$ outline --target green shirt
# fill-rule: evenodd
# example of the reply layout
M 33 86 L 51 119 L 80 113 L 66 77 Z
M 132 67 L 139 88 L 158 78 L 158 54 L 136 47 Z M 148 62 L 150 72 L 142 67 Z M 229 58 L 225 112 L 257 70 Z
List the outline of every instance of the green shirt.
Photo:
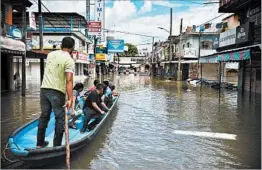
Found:
M 57 90 L 63 93 L 66 93 L 66 72 L 70 72 L 74 73 L 75 68 L 75 64 L 69 53 L 61 50 L 57 50 L 57 51 L 50 52 L 47 57 L 46 66 L 44 73 L 44 77 L 43 79 L 41 88 L 45 88 Z

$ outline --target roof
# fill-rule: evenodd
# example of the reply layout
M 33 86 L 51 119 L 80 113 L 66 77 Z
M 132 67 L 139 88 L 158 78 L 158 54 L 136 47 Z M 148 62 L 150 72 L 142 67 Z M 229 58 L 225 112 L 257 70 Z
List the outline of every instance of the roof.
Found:
M 2 0 L 1 4 L 2 3 L 6 3 L 7 2 L 12 4 L 13 9 L 17 10 L 18 12 L 22 12 L 24 6 L 27 7 L 31 7 L 33 4 L 28 0 Z
M 47 28 L 55 28 L 59 27 L 66 28 L 75 28 L 79 28 L 80 25 L 82 29 L 83 28 L 87 28 L 87 23 L 85 17 L 77 13 L 59 12 L 43 12 L 42 14 L 44 22 L 44 27 Z M 18 12 L 19 13 L 13 13 L 13 24 L 16 25 L 21 26 L 22 18 L 22 13 Z M 38 12 L 35 12 L 35 16 L 36 22 L 37 28 L 39 24 Z M 29 15 L 27 11 L 27 17 L 26 15 L 27 23 L 29 23 Z M 71 22 L 72 20 L 72 24 Z

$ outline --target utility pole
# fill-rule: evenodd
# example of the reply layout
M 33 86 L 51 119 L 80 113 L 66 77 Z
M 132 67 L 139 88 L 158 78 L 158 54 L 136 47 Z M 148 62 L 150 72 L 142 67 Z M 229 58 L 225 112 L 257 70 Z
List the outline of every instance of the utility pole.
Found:
M 181 62 L 182 48 L 182 32 L 183 18 L 181 18 L 180 29 L 180 43 L 179 41 L 180 45 L 180 52 L 178 66 L 178 80 L 181 81 Z
M 94 36 L 94 45 L 93 49 L 94 57 L 94 78 L 95 80 L 96 70 L 96 49 L 97 39 L 95 34 Z
M 201 33 L 199 28 L 199 35 L 198 44 L 199 42 L 198 51 L 198 58 L 197 71 L 197 76 L 199 79 L 199 72 L 200 61 L 200 57 L 201 53 L 200 52 L 201 48 L 200 50 L 201 42 Z M 202 77 L 202 63 L 201 66 L 201 71 L 200 69 L 201 73 L 201 79 Z
M 43 32 L 42 13 L 41 4 L 41 0 L 38 0 L 38 4 L 39 20 L 39 41 L 40 39 L 39 43 L 39 47 L 41 52 L 43 51 Z M 40 58 L 40 74 L 41 84 L 43 79 L 44 73 L 44 59 L 42 58 Z
M 152 37 L 152 49 L 151 62 L 151 73 L 153 76 L 153 64 L 154 50 L 154 37 Z
M 25 96 L 26 90 L 26 51 L 25 53 L 22 57 L 22 96 Z M 26 45 L 26 7 L 23 7 L 22 21 L 23 23 L 23 39 Z M 18 63 L 19 65 L 19 62 Z M 19 70 L 18 71 L 19 73 Z
M 169 44 L 169 49 L 170 47 L 169 52 L 170 50 L 169 54 L 170 52 L 169 57 L 169 71 L 171 71 L 171 67 L 172 55 L 172 8 L 170 8 L 170 29 L 169 34 L 170 32 L 169 38 L 170 36 Z

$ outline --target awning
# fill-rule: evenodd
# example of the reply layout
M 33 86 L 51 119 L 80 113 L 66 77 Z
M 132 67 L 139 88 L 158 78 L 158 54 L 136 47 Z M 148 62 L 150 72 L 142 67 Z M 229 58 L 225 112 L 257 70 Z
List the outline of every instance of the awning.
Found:
M 251 57 L 250 53 L 250 49 L 246 50 L 245 50 L 237 52 L 229 53 L 221 55 L 219 55 L 217 56 L 217 60 L 222 62 L 233 61 L 249 60 Z
M 238 52 L 233 52 L 222 54 L 216 54 L 206 57 L 200 58 L 200 63 L 210 63 L 227 62 L 236 61 L 249 60 L 251 58 L 251 54 L 250 49 L 246 49 L 248 50 L 236 51 Z
M 13 39 L 6 37 L 0 36 L 1 52 L 9 53 L 11 54 L 24 55 L 26 51 L 25 47 L 25 43 L 21 41 Z

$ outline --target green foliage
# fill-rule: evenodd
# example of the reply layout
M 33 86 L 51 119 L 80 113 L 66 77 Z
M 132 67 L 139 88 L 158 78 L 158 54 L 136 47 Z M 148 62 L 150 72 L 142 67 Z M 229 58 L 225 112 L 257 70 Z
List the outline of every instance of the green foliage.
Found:
M 138 50 L 136 46 L 132 44 L 128 43 L 124 43 L 126 44 L 124 45 L 128 47 L 128 51 L 123 52 L 125 53 L 120 54 L 120 56 L 136 56 L 138 54 Z

